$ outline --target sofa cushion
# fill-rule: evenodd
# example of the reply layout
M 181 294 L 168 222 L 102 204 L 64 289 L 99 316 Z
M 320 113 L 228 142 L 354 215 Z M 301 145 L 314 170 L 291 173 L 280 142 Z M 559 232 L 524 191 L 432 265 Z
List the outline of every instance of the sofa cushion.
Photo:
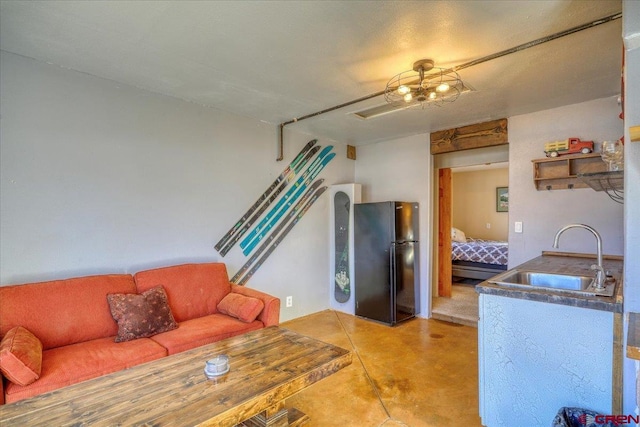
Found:
M 0 369 L 5 376 L 12 382 L 21 385 L 27 385 L 35 381 L 40 377 L 42 357 L 42 345 L 39 339 L 26 329 L 19 326 L 9 330 L 0 343 Z
M 7 403 L 13 402 L 83 381 L 111 373 L 166 356 L 166 350 L 151 339 L 147 338 L 119 343 L 115 343 L 113 336 L 43 351 L 41 378 L 28 386 L 21 386 L 9 382 L 5 390 Z
M 131 275 L 122 275 L 106 275 L 83 277 L 13 286 L 0 286 L 0 335 L 4 335 L 15 326 L 23 326 L 40 339 L 44 350 L 99 338 L 116 336 L 117 324 L 113 321 L 106 298 L 107 293 L 136 293 L 135 284 Z
M 149 270 L 136 273 L 134 277 L 138 292 L 143 292 L 159 285 L 163 286 L 166 292 L 173 315 L 177 322 L 181 322 L 215 313 L 217 312 L 217 305 L 230 291 L 231 287 L 229 281 L 225 265 L 221 263 L 202 263 L 200 264 L 186 264 Z
M 174 354 L 204 345 L 209 344 L 226 338 L 262 328 L 264 326 L 262 322 L 256 320 L 250 323 L 246 323 L 226 315 L 220 313 L 180 322 L 178 329 L 155 335 L 150 338 L 166 348 L 169 354 Z
M 139 294 L 108 294 L 107 298 L 113 318 L 118 324 L 118 333 L 114 342 L 120 342 L 147 337 L 174 329 L 178 327 L 169 307 L 166 294 L 161 285 Z
M 264 308 L 264 303 L 259 299 L 231 292 L 223 298 L 217 307 L 219 312 L 236 318 L 246 323 L 253 322 Z
M 280 299 L 260 291 L 240 285 L 232 284 L 231 288 L 231 292 L 237 293 L 262 300 L 265 306 L 261 313 L 258 315 L 257 320 L 261 321 L 264 325 L 266 327 L 279 325 L 280 305 Z

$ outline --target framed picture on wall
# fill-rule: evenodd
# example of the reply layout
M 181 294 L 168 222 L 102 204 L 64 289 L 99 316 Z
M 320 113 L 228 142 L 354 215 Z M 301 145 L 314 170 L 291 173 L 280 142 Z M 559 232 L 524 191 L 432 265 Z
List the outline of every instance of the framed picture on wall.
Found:
M 508 212 L 509 200 L 508 187 L 496 187 L 496 212 Z

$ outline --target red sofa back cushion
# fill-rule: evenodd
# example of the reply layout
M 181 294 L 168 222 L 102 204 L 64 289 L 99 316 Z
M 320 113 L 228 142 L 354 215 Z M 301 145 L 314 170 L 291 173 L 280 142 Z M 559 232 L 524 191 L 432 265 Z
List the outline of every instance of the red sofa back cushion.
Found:
M 141 293 L 161 284 L 166 292 L 171 310 L 175 320 L 179 322 L 205 316 L 210 314 L 217 313 L 217 304 L 232 290 L 229 282 L 225 264 L 221 263 L 200 263 L 196 264 L 188 264 L 159 268 L 136 273 L 134 277 L 138 292 Z
M 0 335 L 4 336 L 12 327 L 21 326 L 32 332 L 42 343 L 44 350 L 99 338 L 115 336 L 118 328 L 111 315 L 106 295 L 110 293 L 136 293 L 135 284 L 131 275 L 117 274 L 82 277 L 45 282 L 0 287 Z

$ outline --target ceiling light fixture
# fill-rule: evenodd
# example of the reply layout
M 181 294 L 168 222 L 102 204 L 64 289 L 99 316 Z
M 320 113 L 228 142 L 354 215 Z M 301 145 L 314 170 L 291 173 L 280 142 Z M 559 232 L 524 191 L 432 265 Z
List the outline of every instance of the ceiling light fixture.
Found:
M 435 105 L 440 106 L 446 102 L 454 102 L 463 91 L 467 90 L 457 72 L 452 69 L 434 67 L 434 61 L 430 59 L 423 59 L 414 63 L 412 70 L 405 71 L 393 77 L 387 84 L 385 91 L 385 98 L 388 103 L 396 105 L 414 106 Z

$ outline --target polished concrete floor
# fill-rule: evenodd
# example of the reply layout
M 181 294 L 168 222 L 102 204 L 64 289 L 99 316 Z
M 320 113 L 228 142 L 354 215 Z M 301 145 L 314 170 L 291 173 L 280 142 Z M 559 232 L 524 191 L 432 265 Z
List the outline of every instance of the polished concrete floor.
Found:
M 391 327 L 332 310 L 328 310 L 282 323 L 281 327 L 349 349 L 353 351 L 353 364 L 313 385 L 286 400 L 288 407 L 295 407 L 311 417 L 310 426 L 352 426 L 365 427 L 480 426 L 478 409 L 477 328 L 431 319 L 413 319 L 396 326 Z

